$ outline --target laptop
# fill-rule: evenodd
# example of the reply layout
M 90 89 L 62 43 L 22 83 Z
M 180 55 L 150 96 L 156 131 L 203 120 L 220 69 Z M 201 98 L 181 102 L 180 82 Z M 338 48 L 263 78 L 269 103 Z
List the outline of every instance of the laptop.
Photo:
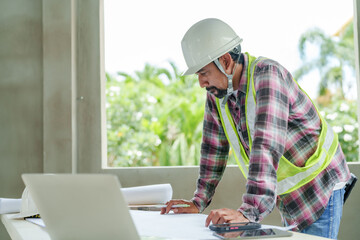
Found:
M 140 239 L 129 211 L 129 209 L 120 189 L 120 184 L 116 176 L 107 174 L 23 174 L 22 177 L 25 184 L 28 188 L 33 199 L 46 226 L 46 230 L 52 239 L 56 240 L 77 239 L 103 239 Z

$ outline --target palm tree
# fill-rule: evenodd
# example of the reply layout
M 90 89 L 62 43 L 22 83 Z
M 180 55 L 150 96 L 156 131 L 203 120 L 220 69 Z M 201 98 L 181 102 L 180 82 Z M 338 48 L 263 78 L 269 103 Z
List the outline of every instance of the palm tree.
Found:
M 109 165 L 114 166 L 181 165 L 196 165 L 199 159 L 205 99 L 205 93 L 198 85 L 195 76 L 183 76 L 173 62 L 169 62 L 170 69 L 161 68 L 148 64 L 144 66 L 143 70 L 135 72 L 133 76 L 123 72 L 117 73 L 122 79 L 118 79 L 107 74 L 107 107 L 108 145 L 108 153 Z
M 344 79 L 345 67 L 348 67 L 354 71 L 355 71 L 353 29 L 353 22 L 351 18 L 337 33 L 332 36 L 327 35 L 321 30 L 317 28 L 309 30 L 302 35 L 299 42 L 299 48 L 300 56 L 304 63 L 294 74 L 295 79 L 299 80 L 307 74 L 316 69 L 320 72 L 321 80 L 320 82 L 319 95 L 326 95 L 330 86 L 335 87 L 340 90 L 341 97 L 344 98 Z M 308 55 L 307 48 L 308 44 L 312 44 L 319 48 L 319 54 L 317 58 L 312 59 L 308 59 Z

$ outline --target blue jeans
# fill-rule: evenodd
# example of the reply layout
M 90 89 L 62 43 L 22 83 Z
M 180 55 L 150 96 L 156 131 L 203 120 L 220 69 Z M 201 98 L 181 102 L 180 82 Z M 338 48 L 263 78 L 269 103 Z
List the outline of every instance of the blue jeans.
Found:
M 343 204 L 345 189 L 340 189 L 334 191 L 331 196 L 328 204 L 324 212 L 320 218 L 315 222 L 311 225 L 305 229 L 300 232 L 304 233 L 333 239 L 337 239 L 338 234 L 342 215 Z

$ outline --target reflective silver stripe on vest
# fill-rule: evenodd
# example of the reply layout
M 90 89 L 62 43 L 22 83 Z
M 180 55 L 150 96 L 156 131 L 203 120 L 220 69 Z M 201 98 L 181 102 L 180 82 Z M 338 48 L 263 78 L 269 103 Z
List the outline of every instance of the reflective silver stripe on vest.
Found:
M 325 161 L 326 155 L 331 147 L 334 136 L 334 134 L 331 127 L 328 124 L 325 141 L 323 145 L 323 147 L 326 151 L 327 152 L 322 152 L 320 160 L 315 163 L 312 167 L 303 172 L 299 172 L 299 173 L 293 176 L 287 177 L 281 181 L 277 183 L 277 192 L 279 195 L 287 191 L 294 186 L 307 177 L 312 173 L 321 168 Z
M 222 116 L 224 123 L 226 129 L 223 130 L 226 131 L 229 138 L 228 140 L 235 153 L 238 158 L 239 161 L 238 161 L 241 165 L 244 174 L 246 179 L 247 179 L 248 175 L 248 169 L 241 155 L 240 146 L 241 143 L 234 130 L 226 113 L 225 106 L 224 104 L 219 104 L 220 106 L 220 113 Z
M 250 67 L 251 74 L 251 78 L 249 82 L 248 92 L 246 98 L 247 98 L 246 113 L 246 121 L 247 121 L 250 133 L 250 139 L 252 140 L 254 137 L 255 120 L 256 112 L 255 114 L 256 108 L 255 109 L 256 104 L 254 99 L 253 90 L 253 71 L 257 63 L 260 59 L 258 58 L 254 61 L 253 61 Z

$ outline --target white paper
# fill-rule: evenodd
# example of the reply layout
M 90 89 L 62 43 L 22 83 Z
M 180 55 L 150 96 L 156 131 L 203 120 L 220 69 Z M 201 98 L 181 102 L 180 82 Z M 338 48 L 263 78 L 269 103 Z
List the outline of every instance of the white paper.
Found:
M 29 222 L 33 223 L 42 227 L 45 227 L 45 225 L 42 219 L 40 218 L 26 218 L 25 220 Z
M 4 198 L 0 198 L 0 214 L 16 213 L 20 212 L 21 204 L 21 199 L 16 199 Z
M 172 188 L 170 184 L 158 184 L 154 185 L 142 186 L 126 188 L 121 188 L 124 197 L 126 201 L 129 205 L 132 204 L 158 204 L 165 203 L 170 200 L 172 199 L 172 192 L 173 194 Z
M 218 239 L 208 227 L 205 227 L 205 222 L 207 215 L 201 214 L 168 214 L 162 215 L 158 212 L 141 211 L 131 210 L 130 213 L 138 233 L 142 237 L 152 239 L 154 238 L 159 239 L 183 240 L 190 239 L 198 239 L 202 240 L 207 239 L 209 240 L 214 239 Z M 284 231 L 288 231 L 295 226 L 284 227 L 269 225 L 262 225 L 261 229 L 276 228 Z M 45 225 L 41 218 L 29 218 L 25 220 L 45 228 Z
M 218 239 L 217 237 L 213 236 L 213 232 L 207 227 L 205 227 L 205 221 L 208 215 L 200 214 L 166 214 L 162 215 L 158 212 L 141 211 L 131 210 L 130 212 L 138 232 L 140 236 L 145 237 L 154 237 L 170 239 Z
M 131 210 L 130 212 L 136 228 L 140 236 L 146 238 L 153 239 L 170 239 L 174 240 L 197 239 L 201 240 L 204 239 L 210 240 L 213 239 L 218 239 L 217 237 L 213 236 L 213 232 L 209 228 L 205 227 L 205 220 L 208 215 L 200 214 L 170 214 L 162 215 L 158 212 L 140 211 Z M 44 221 L 40 218 L 29 218 L 25 220 L 40 226 L 45 227 Z

